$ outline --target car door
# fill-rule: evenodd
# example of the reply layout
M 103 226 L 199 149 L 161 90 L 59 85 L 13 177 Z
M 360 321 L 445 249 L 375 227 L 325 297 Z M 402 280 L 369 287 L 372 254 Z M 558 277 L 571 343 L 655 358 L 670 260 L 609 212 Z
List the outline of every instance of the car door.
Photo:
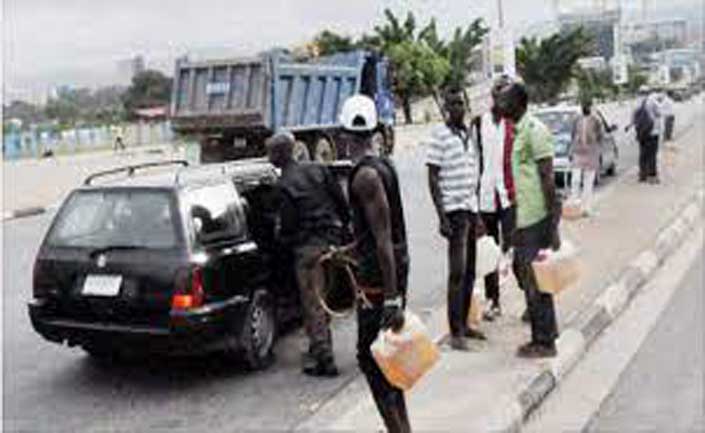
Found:
M 250 296 L 254 289 L 264 284 L 264 266 L 256 244 L 248 235 L 247 223 L 243 210 L 242 201 L 232 182 L 225 181 L 198 187 L 191 190 L 186 194 L 187 216 L 191 230 L 194 256 L 201 258 L 202 275 L 206 301 L 222 301 L 238 295 Z

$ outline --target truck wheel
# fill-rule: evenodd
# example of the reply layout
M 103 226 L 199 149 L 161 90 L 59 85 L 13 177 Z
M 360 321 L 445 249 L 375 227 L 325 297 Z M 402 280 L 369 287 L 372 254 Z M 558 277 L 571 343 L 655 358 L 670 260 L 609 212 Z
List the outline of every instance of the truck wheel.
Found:
M 246 315 L 241 335 L 241 341 L 240 345 L 244 353 L 244 358 L 249 368 L 253 370 L 259 370 L 268 367 L 273 361 L 273 349 L 276 332 L 276 325 L 274 309 L 269 296 L 265 290 L 258 290 L 254 292 L 251 302 L 247 309 Z
M 294 146 L 293 150 L 293 154 L 294 160 L 299 161 L 310 161 L 310 154 L 306 143 L 300 140 L 296 140 Z
M 374 150 L 375 155 L 382 156 L 386 156 L 387 154 L 384 134 L 379 131 L 374 133 L 371 139 L 372 146 L 373 152 Z
M 334 161 L 336 158 L 336 153 L 335 148 L 331 140 L 326 137 L 319 137 L 316 141 L 314 147 L 314 153 L 313 158 L 316 162 L 320 162 L 324 163 Z

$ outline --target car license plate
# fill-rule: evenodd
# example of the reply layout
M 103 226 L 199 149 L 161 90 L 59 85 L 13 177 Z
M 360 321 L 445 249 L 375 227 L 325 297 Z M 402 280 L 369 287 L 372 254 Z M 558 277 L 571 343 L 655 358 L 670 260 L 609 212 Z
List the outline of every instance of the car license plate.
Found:
M 233 143 L 234 148 L 239 149 L 243 149 L 247 147 L 247 140 L 244 138 L 234 138 Z
M 90 296 L 101 296 L 110 297 L 118 295 L 122 281 L 122 276 L 110 275 L 88 275 L 85 280 L 83 287 L 82 294 Z

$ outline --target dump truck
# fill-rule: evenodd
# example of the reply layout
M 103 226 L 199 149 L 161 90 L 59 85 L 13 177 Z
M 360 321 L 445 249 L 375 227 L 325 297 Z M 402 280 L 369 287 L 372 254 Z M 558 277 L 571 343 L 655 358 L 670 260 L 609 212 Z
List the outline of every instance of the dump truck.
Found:
M 374 100 L 378 111 L 379 123 L 373 135 L 373 143 L 381 154 L 390 154 L 394 147 L 394 100 L 391 92 L 388 59 L 376 53 L 360 50 L 301 61 L 296 60 L 283 50 L 273 50 L 251 58 L 192 61 L 185 58 L 177 60 L 170 112 L 172 127 L 177 134 L 194 138 L 200 145 L 200 158 L 203 163 L 224 161 L 265 155 L 264 141 L 275 132 L 290 131 L 296 139 L 295 154 L 298 159 L 325 162 L 348 159 L 349 155 L 347 143 L 340 139 L 339 113 L 345 100 L 354 94 L 365 94 Z

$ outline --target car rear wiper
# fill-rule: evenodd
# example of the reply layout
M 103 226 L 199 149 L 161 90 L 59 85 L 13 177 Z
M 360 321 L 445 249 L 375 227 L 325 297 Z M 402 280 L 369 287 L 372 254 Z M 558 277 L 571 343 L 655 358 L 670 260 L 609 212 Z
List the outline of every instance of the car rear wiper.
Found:
M 109 245 L 111 246 L 100 247 L 90 251 L 89 256 L 91 258 L 93 258 L 100 254 L 103 254 L 110 251 L 121 250 L 132 250 L 147 249 L 143 246 L 131 245 Z

